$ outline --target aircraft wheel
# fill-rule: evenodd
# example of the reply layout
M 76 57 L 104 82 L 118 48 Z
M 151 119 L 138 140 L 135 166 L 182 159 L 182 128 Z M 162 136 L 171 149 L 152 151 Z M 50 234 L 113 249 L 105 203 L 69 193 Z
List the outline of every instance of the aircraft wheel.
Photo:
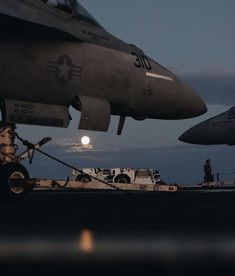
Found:
M 88 176 L 84 175 L 78 175 L 75 180 L 77 181 L 84 182 L 91 182 L 92 181 Z
M 12 199 L 16 198 L 21 199 L 25 198 L 25 197 L 31 189 L 29 188 L 22 187 L 21 185 L 16 185 L 11 182 L 11 179 L 20 179 L 29 178 L 29 174 L 25 167 L 18 163 L 9 163 L 1 166 L 0 175 L 0 191 L 1 197 L 3 197 L 7 199 L 11 198 Z
M 118 175 L 115 180 L 116 183 L 130 183 L 130 178 L 126 175 Z

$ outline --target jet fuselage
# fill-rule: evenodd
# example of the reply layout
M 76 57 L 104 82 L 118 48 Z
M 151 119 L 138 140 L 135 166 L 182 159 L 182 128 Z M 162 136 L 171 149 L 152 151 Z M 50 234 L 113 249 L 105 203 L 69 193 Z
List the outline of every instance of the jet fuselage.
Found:
M 187 143 L 205 145 L 213 145 L 226 144 L 231 146 L 235 144 L 235 107 L 232 107 L 227 111 L 220 114 L 202 122 L 191 128 L 184 133 L 179 137 L 179 140 Z
M 8 100 L 47 104 L 69 107 L 71 105 L 82 112 L 86 109 L 84 120 L 87 120 L 87 124 L 81 124 L 86 129 L 91 129 L 95 124 L 99 125 L 99 121 L 107 121 L 104 128 L 101 122 L 100 130 L 107 130 L 109 123 L 110 115 L 130 116 L 138 120 L 149 118 L 158 119 L 180 119 L 189 118 L 201 115 L 206 111 L 206 107 L 202 99 L 172 73 L 150 58 L 141 50 L 133 45 L 127 44 L 111 35 L 96 23 L 85 22 L 67 12 L 49 5 L 40 0 L 17 0 L 14 5 L 9 1 L 2 1 L 0 5 L 1 22 L 5 22 L 5 27 L 1 26 L 2 32 L 0 46 L 0 81 L 1 85 L 0 96 L 1 100 Z M 65 1 L 65 3 L 78 3 L 75 1 Z M 94 106 L 97 106 L 97 112 L 93 113 Z M 103 109 L 104 114 L 99 116 Z M 89 124 L 89 119 L 94 123 Z

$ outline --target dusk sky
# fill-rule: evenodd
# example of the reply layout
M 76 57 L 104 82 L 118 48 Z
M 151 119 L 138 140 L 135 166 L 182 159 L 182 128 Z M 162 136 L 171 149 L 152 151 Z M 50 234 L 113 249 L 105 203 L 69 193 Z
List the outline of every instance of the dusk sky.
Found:
M 234 30 L 235 22 L 235 0 L 229 0 L 149 0 L 145 1 L 139 0 L 121 0 L 117 1 L 111 0 L 84 0 L 80 1 L 103 26 L 109 31 L 125 41 L 133 43 L 144 50 L 145 53 L 177 72 L 199 72 L 203 71 L 212 73 L 219 72 L 235 72 L 235 59 L 231 57 L 234 50 L 235 40 L 235 34 Z
M 113 117 L 109 133 L 101 133 L 82 131 L 77 129 L 80 115 L 77 111 L 71 110 L 73 121 L 68 129 L 62 129 L 25 126 L 19 126 L 17 131 L 25 137 L 34 141 L 46 136 L 54 137 L 52 145 L 68 148 L 71 143 L 79 143 L 82 135 L 90 135 L 93 146 L 93 152 L 97 151 L 111 152 L 109 157 L 111 161 L 112 151 L 125 152 L 129 150 L 141 150 L 153 148 L 156 155 L 156 163 L 152 155 L 151 163 L 145 161 L 150 158 L 143 152 L 142 159 L 138 164 L 130 159 L 129 166 L 159 166 L 166 175 L 167 173 L 167 159 L 174 166 L 169 150 L 173 148 L 179 151 L 179 157 L 182 146 L 187 151 L 197 151 L 197 159 L 190 153 L 187 161 L 190 166 L 196 162 L 194 170 L 194 176 L 188 174 L 187 178 L 192 178 L 192 181 L 199 181 L 201 174 L 197 179 L 196 175 L 203 172 L 199 171 L 203 165 L 204 159 L 211 156 L 216 167 L 217 171 L 235 171 L 234 148 L 225 146 L 215 147 L 196 147 L 179 142 L 178 138 L 185 130 L 201 121 L 226 110 L 235 104 L 235 60 L 234 56 L 235 42 L 235 0 L 229 0 L 142 0 L 80 0 L 81 4 L 92 14 L 107 31 L 127 42 L 134 44 L 140 48 L 148 55 L 178 75 L 192 86 L 206 102 L 208 107 L 208 113 L 198 118 L 188 120 L 178 121 L 147 120 L 143 122 L 137 122 L 128 117 L 122 137 L 116 136 L 117 118 Z M 186 175 L 183 179 L 179 173 L 174 175 L 171 172 L 170 177 L 166 176 L 171 182 L 180 179 L 186 183 Z M 161 158 L 164 158 L 164 167 L 159 162 L 157 149 L 161 150 Z M 175 161 L 180 169 L 180 158 L 174 155 Z M 225 168 L 221 167 L 224 163 L 221 157 L 230 163 Z M 82 163 L 78 164 L 96 166 L 94 162 Z M 117 162 L 110 165 L 123 166 Z M 100 156 L 99 165 L 107 165 L 101 162 Z M 162 149 L 167 149 L 164 156 Z M 70 162 L 74 162 L 75 157 L 71 158 Z M 222 157 L 220 152 L 227 153 Z

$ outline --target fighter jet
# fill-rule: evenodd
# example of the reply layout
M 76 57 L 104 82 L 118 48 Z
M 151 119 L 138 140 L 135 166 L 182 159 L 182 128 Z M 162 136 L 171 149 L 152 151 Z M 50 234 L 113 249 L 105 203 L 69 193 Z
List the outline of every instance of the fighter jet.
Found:
M 2 120 L 1 132 L 7 133 L 4 143 L 6 146 L 0 150 L 3 155 L 1 163 L 12 163 L 15 153 L 13 137 L 15 124 L 26 124 L 57 127 L 68 127 L 71 117 L 68 110 L 70 105 L 81 112 L 79 127 L 81 129 L 99 131 L 108 131 L 111 115 L 120 116 L 118 134 L 122 133 L 126 117 L 131 117 L 137 120 L 152 119 L 181 119 L 195 117 L 208 111 L 202 99 L 175 75 L 145 54 L 142 50 L 131 44 L 127 44 L 106 31 L 104 27 L 76 0 L 1 0 L 0 5 L 1 40 L 0 47 L 0 70 L 1 88 L 0 93 Z M 9 171 L 4 164 L 5 175 L 9 177 Z M 11 164 L 12 168 L 16 167 Z
M 232 107 L 227 111 L 209 119 L 195 126 L 188 130 L 179 137 L 179 140 L 188 143 L 194 144 L 209 145 L 224 144 L 231 145 L 235 145 L 235 107 Z

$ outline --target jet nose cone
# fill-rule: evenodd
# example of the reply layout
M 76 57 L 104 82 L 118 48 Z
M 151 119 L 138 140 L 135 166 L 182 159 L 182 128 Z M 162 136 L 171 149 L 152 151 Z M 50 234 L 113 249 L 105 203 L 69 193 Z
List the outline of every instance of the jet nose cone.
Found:
M 191 128 L 182 134 L 179 138 L 179 140 L 186 143 L 195 144 L 207 144 L 207 140 L 209 139 L 209 126 L 208 122 L 203 122 L 205 123 L 201 123 Z
M 183 106 L 182 105 L 182 110 L 184 110 L 185 114 L 188 117 L 186 118 L 191 118 L 199 116 L 207 112 L 207 107 L 206 105 L 199 95 L 192 90 L 192 89 L 182 82 L 180 82 L 181 87 L 182 91 L 181 95 L 181 99 Z

